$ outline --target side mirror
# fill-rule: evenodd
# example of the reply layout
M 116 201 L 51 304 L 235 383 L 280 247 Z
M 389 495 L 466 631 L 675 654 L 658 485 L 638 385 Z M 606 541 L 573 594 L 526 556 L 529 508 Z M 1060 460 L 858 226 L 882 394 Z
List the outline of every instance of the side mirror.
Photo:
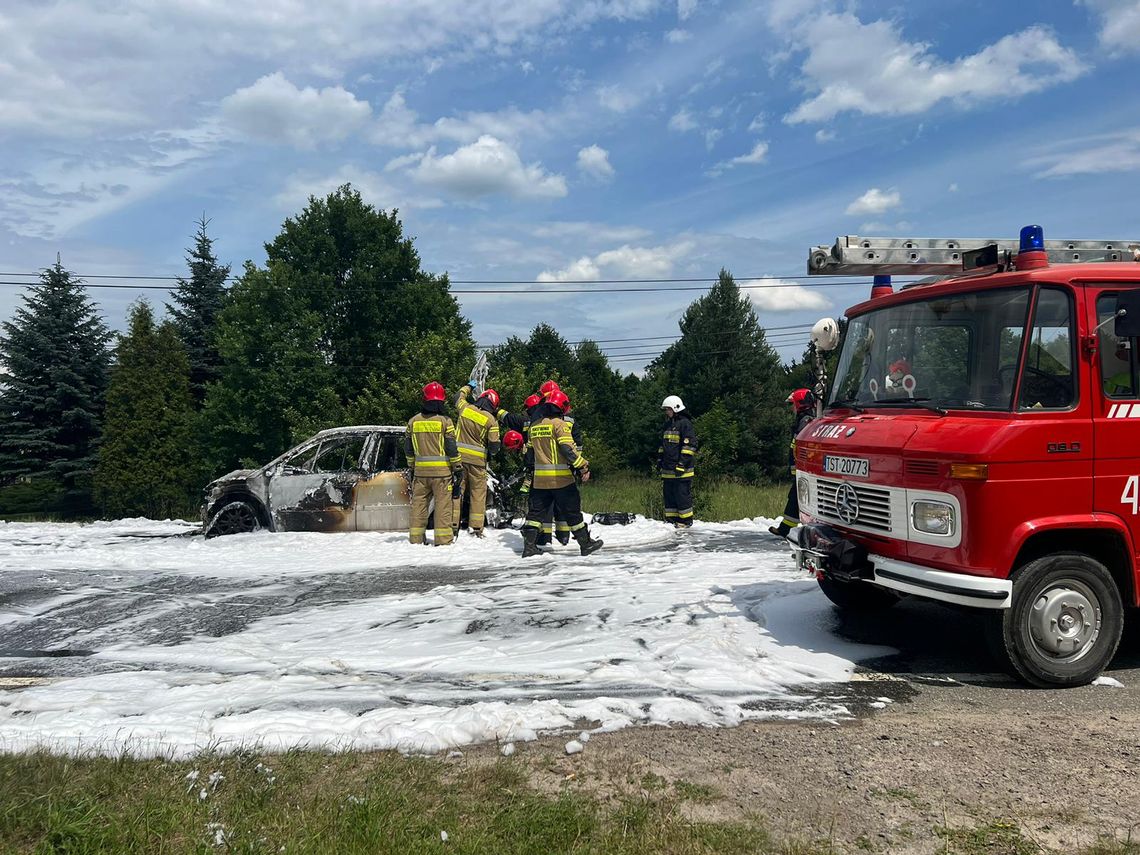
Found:
M 1117 295 L 1114 331 L 1114 335 L 1118 338 L 1132 338 L 1140 336 L 1140 289 L 1128 290 Z

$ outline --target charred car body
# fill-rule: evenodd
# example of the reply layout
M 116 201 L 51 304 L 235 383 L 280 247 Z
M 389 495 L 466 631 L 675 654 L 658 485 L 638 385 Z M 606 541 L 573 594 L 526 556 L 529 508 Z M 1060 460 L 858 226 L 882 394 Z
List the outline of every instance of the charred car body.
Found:
M 260 468 L 234 471 L 207 484 L 202 512 L 203 530 L 207 537 L 257 530 L 334 532 L 407 530 L 410 518 L 410 477 L 403 448 L 405 432 L 404 426 L 349 426 L 322 431 Z M 514 517 L 514 491 L 489 473 L 487 524 L 494 527 L 508 527 Z

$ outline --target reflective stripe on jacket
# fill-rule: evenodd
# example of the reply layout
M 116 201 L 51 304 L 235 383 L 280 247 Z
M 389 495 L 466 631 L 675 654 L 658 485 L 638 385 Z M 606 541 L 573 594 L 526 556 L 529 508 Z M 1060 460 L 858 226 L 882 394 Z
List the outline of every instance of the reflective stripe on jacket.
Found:
M 560 418 L 543 418 L 530 425 L 529 434 L 530 444 L 534 453 L 533 488 L 538 489 L 558 489 L 575 483 L 574 470 L 585 468 L 588 464 L 574 442 L 569 426 Z
M 500 446 L 499 428 L 495 414 L 486 411 L 477 405 L 470 404 L 467 399 L 471 390 L 469 386 L 465 386 L 458 395 L 457 406 L 459 414 L 455 429 L 455 435 L 459 452 L 464 463 L 485 467 L 487 463 L 487 456 L 496 452 Z
M 459 466 L 460 460 L 454 435 L 454 425 L 449 417 L 443 415 L 419 413 L 409 420 L 405 437 L 405 451 L 415 477 L 449 477 L 453 469 Z
M 814 412 L 809 410 L 797 414 L 794 423 L 792 430 L 792 437 L 789 448 L 789 466 L 790 472 L 794 475 L 796 472 L 796 463 L 795 459 L 796 445 L 796 438 L 806 425 L 814 419 Z
M 691 421 L 686 413 L 678 413 L 666 424 L 658 451 L 658 468 L 660 476 L 665 479 L 693 477 L 695 459 L 698 443 Z

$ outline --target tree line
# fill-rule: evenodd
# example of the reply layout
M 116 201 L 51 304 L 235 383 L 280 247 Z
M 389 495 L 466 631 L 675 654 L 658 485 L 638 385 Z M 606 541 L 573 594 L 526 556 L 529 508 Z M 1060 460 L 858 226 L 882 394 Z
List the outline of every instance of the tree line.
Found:
M 377 210 L 346 184 L 288 219 L 266 249 L 264 266 L 246 262 L 239 276 L 218 261 L 204 216 L 187 255 L 188 275 L 178 280 L 164 318 L 144 299 L 132 304 L 125 332 L 113 336 L 80 281 L 57 260 L 28 291 L 0 338 L 0 513 L 57 514 L 64 517 L 183 516 L 196 512 L 205 483 L 229 470 L 259 466 L 320 429 L 345 424 L 401 424 L 417 409 L 422 384 L 437 378 L 453 393 L 466 381 L 477 352 L 469 321 L 463 317 L 446 275 L 428 273 L 395 211 Z M 638 375 L 617 371 L 595 341 L 569 343 L 552 322 L 537 325 L 526 338 L 514 336 L 488 352 L 492 382 L 507 407 L 516 408 L 544 379 L 555 378 L 570 395 L 596 476 L 626 469 L 648 473 L 658 444 L 661 400 L 669 393 L 683 397 L 701 440 L 699 478 L 763 482 L 785 478 L 790 414 L 782 400 L 807 377 L 805 361 L 785 366 L 768 340 L 753 307 L 726 270 L 715 285 L 688 307 L 680 321 L 680 336 Z

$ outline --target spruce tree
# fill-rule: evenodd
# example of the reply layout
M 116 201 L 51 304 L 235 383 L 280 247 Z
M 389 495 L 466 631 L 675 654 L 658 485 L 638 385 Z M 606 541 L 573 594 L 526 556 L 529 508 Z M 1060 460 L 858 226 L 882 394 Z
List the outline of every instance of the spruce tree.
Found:
M 32 286 L 11 321 L 5 322 L 0 340 L 0 360 L 8 373 L 0 387 L 0 484 L 25 479 L 43 480 L 45 487 L 58 487 L 64 491 L 63 512 L 81 515 L 90 511 L 90 484 L 99 438 L 108 371 L 110 334 L 79 281 L 58 260 L 55 265 L 42 271 L 39 284 Z
M 671 346 L 649 367 L 649 372 L 669 394 L 679 394 L 695 420 L 721 402 L 738 427 L 734 440 L 737 450 L 726 474 L 752 481 L 767 477 L 778 478 L 785 472 L 790 415 L 783 403 L 785 371 L 777 352 L 767 340 L 750 299 L 743 295 L 729 272 L 722 269 L 715 287 L 688 307 L 680 322 L 681 338 Z
M 140 300 L 130 311 L 128 332 L 119 339 L 107 393 L 103 438 L 96 471 L 96 497 L 104 514 L 112 517 L 141 515 L 160 519 L 191 511 L 194 495 L 204 482 L 192 463 L 191 428 L 193 413 L 190 386 L 190 363 L 172 323 L 156 325 L 150 304 Z
M 175 328 L 189 358 L 191 391 L 195 401 L 200 404 L 204 398 L 207 385 L 219 377 L 219 359 L 214 339 L 216 319 L 224 304 L 226 295 L 225 285 L 231 270 L 230 265 L 220 265 L 213 250 L 213 241 L 207 234 L 208 219 L 203 216 L 198 222 L 194 248 L 187 250 L 186 260 L 190 271 L 189 279 L 179 278 L 177 288 L 172 295 L 173 305 L 167 307 Z

